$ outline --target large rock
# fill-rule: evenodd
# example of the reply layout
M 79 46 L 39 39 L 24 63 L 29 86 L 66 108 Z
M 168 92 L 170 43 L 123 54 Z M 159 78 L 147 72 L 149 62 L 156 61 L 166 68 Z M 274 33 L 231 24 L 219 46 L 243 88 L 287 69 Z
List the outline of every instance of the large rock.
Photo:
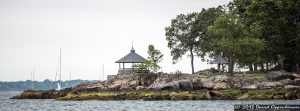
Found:
M 118 80 L 113 82 L 113 84 L 109 85 L 108 88 L 110 90 L 120 90 L 122 88 L 123 89 L 127 88 L 130 83 L 130 80 L 124 79 L 122 80 Z
M 169 83 L 158 85 L 160 86 L 154 89 L 163 90 L 178 90 L 179 89 L 179 85 L 178 82 L 169 82 Z
M 296 74 L 291 74 L 297 78 L 300 78 L 300 75 Z
M 202 89 L 202 84 L 200 79 L 192 79 L 191 82 L 192 82 L 193 90 L 198 90 Z
M 211 89 L 215 88 L 214 87 L 214 83 L 208 80 L 201 80 L 202 88 Z
M 216 83 L 213 88 L 213 89 L 217 90 L 221 90 L 230 88 L 230 86 L 226 83 L 222 82 L 220 83 Z
M 198 81 L 193 81 L 195 82 L 194 84 L 191 80 L 187 79 L 183 79 L 185 80 L 171 81 L 173 82 L 163 83 L 154 83 L 150 85 L 147 89 L 152 90 L 150 89 L 159 90 L 192 90 L 194 89 L 193 86 L 195 83 L 195 88 L 199 88 L 200 87 L 198 83 Z
M 140 81 L 138 80 L 134 80 L 130 82 L 129 85 L 131 87 L 135 87 L 140 85 Z
M 284 79 L 279 81 L 277 81 L 283 84 L 284 85 L 286 85 L 293 84 L 294 80 L 288 79 Z
M 149 90 L 175 90 L 179 88 L 179 84 L 176 82 L 171 82 L 167 83 L 154 83 L 152 84 L 148 87 L 146 88 Z
M 90 91 L 106 91 L 107 89 L 108 88 L 104 86 L 100 83 L 84 83 L 86 84 L 82 84 L 75 86 L 76 87 L 72 88 L 72 92 L 77 93 L 77 92 Z
M 297 79 L 293 80 L 291 82 L 290 81 L 288 85 L 293 85 L 300 86 L 300 79 Z
M 139 90 L 144 90 L 146 88 L 143 86 L 138 86 L 134 89 Z
M 294 79 L 298 77 L 293 76 L 295 75 L 290 74 L 287 72 L 283 70 L 281 71 L 272 71 L 265 77 L 269 80 L 272 81 L 276 81 L 286 79 L 288 78 L 293 80 Z
M 252 85 L 248 86 L 242 87 L 242 89 L 258 89 L 258 86 L 256 85 Z
M 172 84 L 168 84 L 172 81 L 168 78 L 164 78 L 160 77 L 156 79 L 153 83 L 149 85 L 146 89 L 150 90 L 155 89 L 159 89 L 159 90 L 164 87 L 170 86 Z
M 186 80 L 173 81 L 179 85 L 178 89 L 179 87 L 179 90 L 193 90 L 193 84 L 191 80 L 185 79 Z
M 287 92 L 294 91 L 300 91 L 300 86 L 288 85 L 284 87 L 283 90 L 283 91 Z
M 257 87 L 262 89 L 269 88 L 275 88 L 283 86 L 283 84 L 279 82 L 263 82 L 261 83 L 255 84 Z
M 228 78 L 228 76 L 226 75 L 219 75 L 211 77 L 208 79 L 210 80 L 214 83 L 225 82 L 227 82 Z

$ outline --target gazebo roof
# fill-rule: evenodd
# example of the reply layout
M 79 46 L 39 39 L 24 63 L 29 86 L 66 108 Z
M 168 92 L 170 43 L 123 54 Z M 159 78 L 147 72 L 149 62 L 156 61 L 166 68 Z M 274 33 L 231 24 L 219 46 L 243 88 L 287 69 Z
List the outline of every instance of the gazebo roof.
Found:
M 129 54 L 128 54 L 122 58 L 115 62 L 116 63 L 142 63 L 146 61 L 146 59 L 134 52 L 136 51 L 133 49 L 133 46 L 132 48 Z
M 209 63 L 212 64 L 228 64 L 228 60 L 227 62 L 223 57 L 219 56 L 214 60 Z

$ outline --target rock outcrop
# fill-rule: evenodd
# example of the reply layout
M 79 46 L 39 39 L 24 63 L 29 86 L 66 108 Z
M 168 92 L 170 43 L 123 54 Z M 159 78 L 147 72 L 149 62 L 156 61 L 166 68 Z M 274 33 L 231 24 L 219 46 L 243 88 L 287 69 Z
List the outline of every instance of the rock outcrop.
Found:
M 272 81 L 276 81 L 286 79 L 292 79 L 292 80 L 298 77 L 294 76 L 296 75 L 290 74 L 287 72 L 283 70 L 281 71 L 273 71 L 269 72 L 269 74 L 265 77 L 269 80 Z
M 91 99 L 104 100 L 122 100 L 126 99 L 130 100 L 134 99 L 153 100 L 187 100 L 210 99 L 259 99 L 257 100 L 266 99 L 296 99 L 300 97 L 300 77 L 296 74 L 290 74 L 284 71 L 272 71 L 265 77 L 268 79 L 262 78 L 250 77 L 242 77 L 245 75 L 239 75 L 231 77 L 226 75 L 214 75 L 201 77 L 196 74 L 126 74 L 110 76 L 110 80 L 106 81 L 80 84 L 72 88 L 65 89 L 60 91 L 51 90 L 47 91 L 26 91 L 23 93 L 12 98 L 15 99 L 53 99 L 60 98 L 57 100 L 87 100 Z

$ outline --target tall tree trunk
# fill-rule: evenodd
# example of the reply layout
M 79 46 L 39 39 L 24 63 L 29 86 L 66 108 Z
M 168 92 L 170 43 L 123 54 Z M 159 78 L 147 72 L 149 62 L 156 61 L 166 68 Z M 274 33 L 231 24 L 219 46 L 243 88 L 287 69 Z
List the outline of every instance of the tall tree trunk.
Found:
M 266 71 L 269 71 L 269 63 L 266 63 Z
M 251 64 L 247 67 L 249 67 L 249 71 L 253 71 L 253 65 Z
M 265 71 L 264 66 L 263 62 L 262 64 L 261 62 L 261 71 Z
M 194 74 L 194 57 L 193 52 L 191 47 L 190 51 L 191 57 L 191 64 L 192 70 L 192 74 Z
M 296 64 L 296 72 L 299 73 L 299 64 Z
M 254 67 L 254 71 L 257 71 L 257 64 L 255 62 Z
M 233 58 L 229 58 L 229 63 L 228 72 L 231 73 L 229 74 L 233 76 L 234 62 Z

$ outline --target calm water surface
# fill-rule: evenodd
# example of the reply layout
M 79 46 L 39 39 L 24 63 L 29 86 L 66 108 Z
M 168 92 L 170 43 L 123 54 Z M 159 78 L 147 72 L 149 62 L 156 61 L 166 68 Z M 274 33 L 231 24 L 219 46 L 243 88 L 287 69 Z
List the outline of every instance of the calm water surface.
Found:
M 62 111 L 60 110 L 67 111 L 112 111 L 147 111 L 151 110 L 160 111 L 233 111 L 233 104 L 300 104 L 300 100 L 282 100 L 260 101 L 248 101 L 226 100 L 208 100 L 186 101 L 148 101 L 136 100 L 114 101 L 100 101 L 96 100 L 88 101 L 57 101 L 48 99 L 46 100 L 16 100 L 8 99 L 14 95 L 21 93 L 16 91 L 0 91 L 0 111 Z

